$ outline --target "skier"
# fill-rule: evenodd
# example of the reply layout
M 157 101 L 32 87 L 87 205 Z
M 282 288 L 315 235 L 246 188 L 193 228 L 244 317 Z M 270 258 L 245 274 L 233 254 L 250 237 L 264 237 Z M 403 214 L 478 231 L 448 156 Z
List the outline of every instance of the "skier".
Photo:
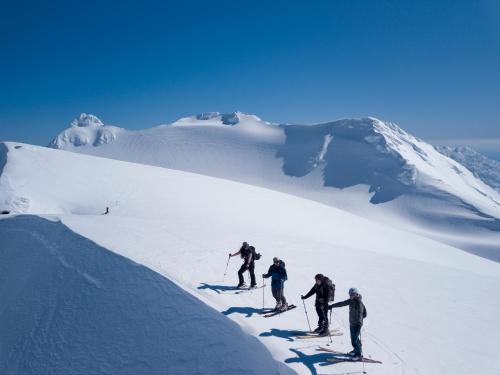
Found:
M 302 300 L 306 299 L 310 297 L 314 294 L 316 294 L 315 308 L 318 315 L 318 326 L 313 332 L 319 335 L 327 335 L 329 331 L 328 312 L 328 302 L 333 300 L 334 294 L 334 286 L 330 279 L 321 274 L 317 274 L 315 277 L 315 284 L 307 294 L 300 296 Z
M 109 207 L 106 207 L 106 211 L 102 214 L 104 215 L 108 215 L 109 213 Z
M 362 345 L 360 337 L 361 329 L 363 324 L 363 320 L 367 315 L 366 307 L 364 305 L 362 301 L 362 297 L 357 288 L 350 288 L 348 293 L 350 298 L 344 301 L 332 304 L 327 308 L 330 310 L 334 308 L 345 306 L 349 306 L 349 315 L 350 329 L 351 343 L 354 349 L 354 350 L 347 354 L 352 355 L 352 360 L 356 361 L 362 359 Z
M 285 263 L 277 257 L 273 257 L 273 264 L 269 268 L 268 272 L 262 275 L 263 278 L 267 278 L 271 277 L 271 288 L 272 294 L 276 301 L 276 306 L 275 310 L 279 310 L 284 311 L 288 309 L 288 305 L 285 298 L 284 293 L 284 283 L 287 279 L 287 273 L 285 267 Z
M 256 288 L 256 282 L 254 270 L 255 266 L 255 248 L 251 246 L 246 242 L 243 242 L 241 247 L 239 251 L 234 254 L 229 254 L 230 258 L 234 256 L 240 255 L 244 261 L 238 272 L 239 282 L 237 288 L 244 288 L 245 286 L 243 275 L 244 272 L 248 270 L 250 274 L 251 282 L 250 288 Z

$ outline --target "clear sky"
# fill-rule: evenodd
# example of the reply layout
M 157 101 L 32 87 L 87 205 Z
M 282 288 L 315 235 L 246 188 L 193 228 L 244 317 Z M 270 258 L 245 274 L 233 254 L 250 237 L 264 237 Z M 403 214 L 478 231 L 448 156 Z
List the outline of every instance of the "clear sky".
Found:
M 273 122 L 305 123 L 369 115 L 392 121 L 418 136 L 428 139 L 500 139 L 500 2 L 496 0 L 333 1 L 157 1 L 67 1 L 2 1 L 0 17 L 0 138 L 45 145 L 81 111 L 96 114 L 106 123 L 133 129 L 149 127 L 205 111 L 241 111 L 254 114 Z

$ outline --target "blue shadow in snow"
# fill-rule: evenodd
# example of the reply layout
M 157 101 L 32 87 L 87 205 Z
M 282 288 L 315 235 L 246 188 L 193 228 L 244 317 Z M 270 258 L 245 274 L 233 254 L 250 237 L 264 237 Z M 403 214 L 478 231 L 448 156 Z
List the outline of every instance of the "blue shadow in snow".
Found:
M 205 283 L 201 283 L 201 285 L 196 288 L 202 290 L 207 289 L 212 290 L 219 294 L 222 292 L 232 290 L 236 290 L 238 289 L 234 286 L 222 285 L 218 285 Z
M 266 332 L 262 332 L 259 336 L 264 337 L 268 337 L 272 336 L 286 339 L 289 341 L 295 341 L 294 336 L 300 335 L 304 335 L 308 333 L 308 331 L 292 330 L 285 330 L 273 328 L 271 330 Z
M 230 308 L 222 312 L 225 315 L 230 315 L 234 313 L 245 315 L 246 317 L 250 317 L 254 315 L 252 314 L 260 314 L 264 312 L 267 312 L 267 309 L 258 308 L 248 307 L 230 307 Z
M 302 363 L 310 371 L 312 375 L 318 375 L 317 371 L 314 365 L 319 364 L 320 366 L 324 366 L 334 364 L 327 361 L 328 358 L 332 358 L 332 353 L 322 353 L 307 355 L 300 351 L 296 349 L 290 349 L 290 351 L 296 354 L 296 357 L 289 358 L 284 361 L 288 364 L 291 363 Z

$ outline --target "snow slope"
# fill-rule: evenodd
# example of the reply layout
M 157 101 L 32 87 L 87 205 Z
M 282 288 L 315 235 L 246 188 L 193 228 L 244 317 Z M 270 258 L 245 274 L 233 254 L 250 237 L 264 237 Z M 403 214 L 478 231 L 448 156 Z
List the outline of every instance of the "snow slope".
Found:
M 378 221 L 409 230 L 495 260 L 500 260 L 500 194 L 475 176 L 461 164 L 437 151 L 434 147 L 410 135 L 394 124 L 371 118 L 341 120 L 317 125 L 277 125 L 266 122 L 255 116 L 238 112 L 230 114 L 208 113 L 182 119 L 171 124 L 140 131 L 129 131 L 91 121 L 88 127 L 71 126 L 52 141 L 52 147 L 76 152 L 193 172 L 233 180 L 276 190 L 315 200 Z M 108 134 L 105 141 L 99 141 L 103 134 Z
M 201 302 L 158 273 L 116 254 L 112 253 L 70 230 L 59 221 L 51 221 L 34 216 L 20 216 L 10 219 L 0 220 L 0 235 L 2 246 L 0 253 L 0 296 L 2 303 L 0 314 L 0 373 L 5 374 L 214 374 L 266 374 L 291 373 L 285 366 L 276 362 L 262 344 L 246 334 L 235 324 Z
M 474 173 L 474 175 L 482 180 L 487 184 L 500 191 L 500 162 L 489 158 L 469 147 L 459 146 L 454 147 L 444 146 L 436 147 L 440 152 L 465 166 Z
M 370 221 L 329 206 L 262 188 L 185 172 L 81 155 L 26 145 L 8 143 L 7 161 L 0 179 L 0 201 L 13 207 L 13 202 L 25 202 L 24 211 L 33 214 L 56 215 L 70 229 L 104 247 L 162 275 L 240 324 L 246 332 L 259 338 L 277 359 L 301 374 L 357 372 L 362 365 L 349 363 L 330 365 L 325 361 L 328 355 L 317 351 L 318 345 L 326 345 L 326 340 L 299 341 L 291 338 L 292 330 L 308 328 L 299 297 L 312 286 L 314 274 L 321 272 L 333 278 L 337 286 L 337 298 L 343 298 L 348 287 L 356 286 L 362 290 L 369 314 L 363 333 L 365 355 L 382 360 L 384 365 L 366 365 L 370 374 L 498 374 L 500 367 L 495 358 L 500 332 L 494 328 L 500 311 L 500 265 L 430 239 Z M 249 240 L 264 255 L 257 265 L 257 275 L 267 270 L 273 256 L 280 256 L 286 261 L 289 277 L 286 288 L 287 299 L 300 307 L 279 317 L 266 319 L 258 316 L 262 303 L 261 290 L 242 294 L 232 294 L 226 287 L 235 283 L 239 260 L 233 258 L 226 280 L 223 276 L 228 251 L 235 249 L 242 240 Z M 347 334 L 335 338 L 332 347 L 339 350 L 349 350 L 347 310 L 337 310 L 333 323 Z M 313 300 L 307 300 L 309 315 L 314 324 Z M 265 289 L 266 306 L 271 306 L 269 290 Z M 100 215 L 106 205 L 110 207 L 111 215 Z M 1 220 L 0 226 L 4 227 L 9 220 Z

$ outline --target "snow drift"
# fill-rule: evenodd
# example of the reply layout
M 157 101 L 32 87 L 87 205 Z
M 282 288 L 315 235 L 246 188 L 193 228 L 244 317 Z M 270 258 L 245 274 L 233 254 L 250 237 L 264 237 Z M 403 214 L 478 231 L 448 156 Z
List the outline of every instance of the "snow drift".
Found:
M 373 118 L 349 119 L 314 125 L 283 125 L 271 124 L 256 117 L 238 112 L 226 114 L 212 112 L 181 119 L 171 124 L 140 131 L 129 131 L 92 122 L 86 127 L 73 126 L 56 137 L 50 145 L 55 148 L 110 158 L 193 172 L 251 184 L 293 194 L 337 207 L 367 218 L 409 230 L 495 260 L 500 260 L 500 194 L 461 164 L 437 151 L 433 146 L 409 134 L 394 124 Z M 111 134 L 101 141 L 102 134 Z
M 239 326 L 207 306 L 158 273 L 107 250 L 70 230 L 61 223 L 32 216 L 19 216 L 11 219 L 0 220 L 0 235 L 2 246 L 0 253 L 0 297 L 2 304 L 0 315 L 0 373 L 5 374 L 235 374 L 266 374 L 293 373 L 275 360 L 258 340 L 244 333 Z

